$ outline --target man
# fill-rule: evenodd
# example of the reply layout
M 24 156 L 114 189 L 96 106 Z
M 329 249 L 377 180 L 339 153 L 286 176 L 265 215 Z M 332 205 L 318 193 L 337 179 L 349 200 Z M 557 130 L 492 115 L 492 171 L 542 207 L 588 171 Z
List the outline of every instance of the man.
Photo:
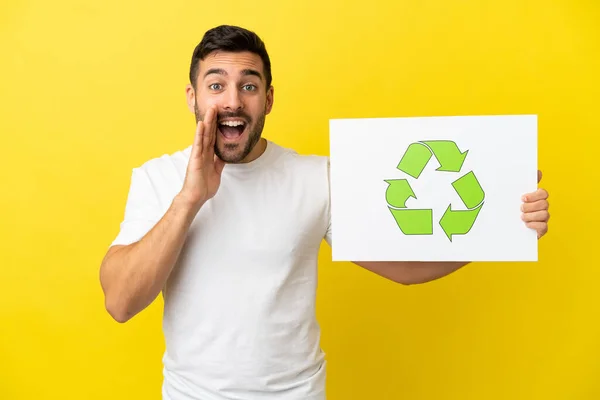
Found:
M 133 170 L 130 190 L 120 231 L 102 263 L 100 276 L 108 312 L 119 322 L 125 322 L 144 309 L 162 292 L 164 297 L 164 328 L 165 340 L 163 398 L 173 400 L 278 399 L 325 400 L 325 361 L 319 345 L 320 333 L 315 317 L 315 298 L 318 252 L 323 239 L 331 245 L 328 158 L 318 156 L 302 156 L 261 137 L 266 115 L 270 113 L 274 98 L 269 57 L 261 39 L 251 32 L 238 27 L 220 26 L 207 32 L 193 53 L 187 96 L 188 108 L 195 114 L 197 126 L 192 146 L 176 153 L 156 158 Z M 404 284 L 424 283 L 444 276 L 467 264 L 452 262 L 359 262 L 360 266 L 393 281 Z M 540 189 L 523 197 L 523 221 L 541 237 L 547 232 L 548 210 L 547 191 Z

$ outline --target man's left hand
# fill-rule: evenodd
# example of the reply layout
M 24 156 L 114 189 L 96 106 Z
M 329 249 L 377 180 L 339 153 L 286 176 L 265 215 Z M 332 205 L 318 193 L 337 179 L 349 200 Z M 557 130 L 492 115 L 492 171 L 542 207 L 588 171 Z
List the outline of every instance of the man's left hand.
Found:
M 544 189 L 540 188 L 533 192 L 525 194 L 522 198 L 523 202 L 521 208 L 523 221 L 525 221 L 527 227 L 536 230 L 538 239 L 545 235 L 548 230 L 548 221 L 550 217 L 549 211 L 548 192 Z M 538 184 L 542 177 L 542 173 L 538 169 Z

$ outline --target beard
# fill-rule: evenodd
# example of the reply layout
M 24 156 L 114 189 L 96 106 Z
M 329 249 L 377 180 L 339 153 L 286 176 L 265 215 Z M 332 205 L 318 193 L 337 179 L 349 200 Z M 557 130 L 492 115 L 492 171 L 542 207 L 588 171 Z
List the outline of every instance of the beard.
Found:
M 214 146 L 214 152 L 217 157 L 227 163 L 239 163 L 243 161 L 253 149 L 260 139 L 264 127 L 266 112 L 263 112 L 254 123 L 251 117 L 242 111 L 230 112 L 218 113 L 216 122 L 217 124 L 217 137 Z M 245 143 L 222 143 L 219 146 L 219 122 L 224 118 L 240 118 L 244 120 L 246 124 L 244 129 L 248 131 L 248 137 Z M 196 103 L 194 108 L 196 123 L 204 119 L 204 115 L 200 114 Z

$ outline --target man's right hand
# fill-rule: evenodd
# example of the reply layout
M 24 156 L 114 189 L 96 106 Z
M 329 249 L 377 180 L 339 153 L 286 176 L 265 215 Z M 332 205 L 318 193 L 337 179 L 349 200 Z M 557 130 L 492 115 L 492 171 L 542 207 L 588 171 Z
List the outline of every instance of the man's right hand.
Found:
M 222 160 L 215 155 L 214 149 L 217 133 L 217 118 L 216 107 L 212 106 L 207 111 L 203 121 L 198 122 L 194 140 L 183 186 L 178 196 L 197 212 L 205 202 L 212 198 L 216 193 L 220 185 L 221 179 L 221 174 L 225 164 Z
M 203 121 L 198 124 L 183 186 L 172 205 L 155 225 L 139 241 L 126 245 L 116 245 L 111 247 L 104 258 L 100 270 L 100 278 L 105 297 L 106 308 L 116 321 L 125 322 L 144 309 L 155 299 L 164 287 L 169 276 L 177 261 L 186 239 L 189 228 L 196 214 L 207 200 L 213 197 L 219 189 L 224 162 L 215 156 L 214 149 L 217 134 L 216 109 L 211 107 L 207 112 Z

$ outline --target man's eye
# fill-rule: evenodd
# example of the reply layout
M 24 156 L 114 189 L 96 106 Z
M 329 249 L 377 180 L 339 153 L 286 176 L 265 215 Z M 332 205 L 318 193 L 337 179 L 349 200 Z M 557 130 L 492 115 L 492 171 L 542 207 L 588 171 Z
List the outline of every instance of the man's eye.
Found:
M 216 83 L 214 84 L 209 85 L 209 88 L 213 90 L 219 90 L 221 89 L 221 85 Z
M 256 90 L 256 86 L 251 84 L 249 84 L 244 86 L 243 85 L 244 90 L 251 91 Z

